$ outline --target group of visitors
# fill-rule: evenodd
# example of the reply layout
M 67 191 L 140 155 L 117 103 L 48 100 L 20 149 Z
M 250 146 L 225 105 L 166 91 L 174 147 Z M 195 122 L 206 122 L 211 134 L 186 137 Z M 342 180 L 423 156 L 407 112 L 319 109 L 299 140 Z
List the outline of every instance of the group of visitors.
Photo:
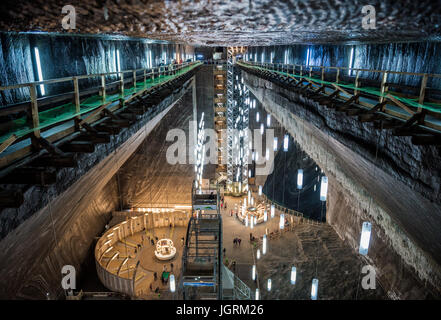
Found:
M 234 238 L 233 243 L 233 244 L 235 247 L 238 246 L 240 247 L 241 241 L 241 239 L 239 238 Z
M 224 197 L 222 197 L 220 203 L 220 205 L 221 209 L 225 209 L 226 211 L 227 207 L 227 202 L 224 201 Z

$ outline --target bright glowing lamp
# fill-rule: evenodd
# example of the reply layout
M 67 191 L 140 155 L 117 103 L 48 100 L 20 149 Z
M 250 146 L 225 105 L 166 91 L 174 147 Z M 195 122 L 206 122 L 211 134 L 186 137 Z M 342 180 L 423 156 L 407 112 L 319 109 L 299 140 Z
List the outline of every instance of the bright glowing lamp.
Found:
M 260 118 L 260 116 L 259 112 L 256 112 L 256 122 L 259 122 Z
M 253 265 L 252 268 L 252 280 L 254 281 L 256 278 L 256 265 Z
M 265 233 L 263 236 L 262 250 L 262 254 L 265 255 L 267 250 L 267 236 Z
M 302 189 L 303 181 L 303 171 L 302 169 L 298 169 L 297 182 L 297 189 Z
M 171 292 L 175 292 L 176 287 L 175 282 L 175 278 L 173 274 L 171 275 L 170 276 L 170 290 Z
M 275 207 L 272 203 L 271 208 L 271 218 L 274 218 L 275 214 Z
M 272 283 L 271 279 L 268 279 L 267 284 L 267 290 L 270 291 L 271 291 Z
M 266 222 L 268 218 L 267 210 L 265 208 L 264 213 L 264 222 Z
M 280 229 L 284 229 L 285 219 L 284 213 L 283 212 L 280 216 L 279 227 Z
M 314 279 L 312 280 L 311 295 L 311 300 L 317 300 L 318 288 L 318 279 Z
M 288 146 L 289 138 L 287 134 L 284 136 L 284 152 L 288 151 Z
M 257 251 L 256 256 L 259 261 L 261 254 L 260 253 L 260 249 L 257 249 Z
M 296 282 L 296 267 L 292 266 L 291 271 L 290 281 L 293 286 Z
M 262 185 L 259 185 L 258 193 L 260 197 L 262 194 Z
M 256 293 L 255 294 L 256 300 L 259 300 L 260 296 L 260 293 L 258 288 L 256 288 Z
M 272 150 L 277 151 L 278 145 L 278 138 L 276 137 L 274 137 L 274 142 L 273 143 L 274 149 Z
M 264 131 L 264 125 L 265 124 L 261 123 L 260 128 L 260 134 L 263 135 Z
M 322 176 L 321 180 L 320 195 L 320 200 L 322 201 L 326 201 L 328 185 L 328 178 L 326 176 Z
M 267 114 L 267 127 L 270 127 L 271 121 L 271 115 L 269 114 Z
M 360 242 L 359 253 L 362 255 L 367 255 L 369 246 L 371 231 L 371 229 L 372 227 L 370 222 L 363 222 L 362 229 L 361 237 Z

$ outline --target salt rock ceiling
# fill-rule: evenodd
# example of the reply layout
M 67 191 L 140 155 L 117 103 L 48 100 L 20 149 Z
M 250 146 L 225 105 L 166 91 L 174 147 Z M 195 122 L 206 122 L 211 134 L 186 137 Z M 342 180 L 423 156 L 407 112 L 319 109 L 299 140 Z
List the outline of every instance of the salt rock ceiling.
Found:
M 84 34 L 102 34 L 121 35 L 173 41 L 195 45 L 221 46 L 236 45 L 274 45 L 300 43 L 356 43 L 424 40 L 439 40 L 441 36 L 441 1 L 415 0 L 385 0 L 381 1 L 371 0 L 365 1 L 319 0 L 315 1 L 299 0 L 284 1 L 280 0 L 233 0 L 229 1 L 209 0 L 192 1 L 106 0 L 72 1 L 38 0 L 27 1 L 13 0 L 2 0 L 0 7 L 0 31 L 33 31 L 66 32 L 60 23 L 64 15 L 60 12 L 65 4 L 74 5 L 77 14 L 76 29 L 68 32 Z M 362 28 L 362 7 L 369 4 L 376 8 L 376 30 L 366 30 Z

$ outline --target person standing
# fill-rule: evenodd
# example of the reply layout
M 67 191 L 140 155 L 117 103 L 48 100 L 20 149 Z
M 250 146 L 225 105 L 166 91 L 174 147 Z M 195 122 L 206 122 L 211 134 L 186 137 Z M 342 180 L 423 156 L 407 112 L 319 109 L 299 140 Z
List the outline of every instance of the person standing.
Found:
M 238 242 L 240 248 L 241 241 L 240 237 L 239 239 L 238 237 Z

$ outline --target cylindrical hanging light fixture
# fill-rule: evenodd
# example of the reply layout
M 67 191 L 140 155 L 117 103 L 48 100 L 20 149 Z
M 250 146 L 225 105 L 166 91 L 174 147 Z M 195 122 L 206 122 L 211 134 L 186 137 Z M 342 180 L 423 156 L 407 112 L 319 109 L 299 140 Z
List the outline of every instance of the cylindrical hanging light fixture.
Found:
M 260 120 L 260 116 L 259 112 L 256 112 L 256 122 L 259 122 Z
M 260 292 L 258 288 L 256 288 L 256 293 L 255 294 L 256 300 L 259 300 L 260 298 Z
M 262 254 L 265 255 L 267 250 L 267 235 L 265 234 L 263 235 L 262 250 Z
M 289 138 L 288 134 L 285 134 L 284 139 L 284 152 L 288 151 L 288 148 Z
M 269 114 L 267 114 L 267 127 L 270 127 L 271 123 L 271 115 Z
M 266 222 L 268 218 L 267 210 L 265 208 L 264 213 L 264 222 Z
M 170 275 L 170 290 L 171 292 L 175 292 L 176 286 L 175 281 L 175 277 L 172 273 L 172 275 Z
M 370 222 L 363 222 L 362 229 L 362 231 L 360 241 L 359 253 L 362 255 L 367 255 L 368 251 L 371 233 L 371 230 L 372 226 Z
M 271 218 L 274 218 L 275 214 L 275 207 L 273 203 L 271 206 L 271 210 L 270 208 L 271 212 Z
M 268 279 L 267 284 L 267 290 L 270 291 L 271 291 L 272 286 L 272 282 L 271 279 Z
M 302 189 L 303 181 L 303 171 L 302 169 L 298 169 L 297 182 L 297 189 Z
M 253 265 L 252 268 L 252 280 L 254 281 L 256 278 L 256 265 Z
M 259 196 L 263 195 L 262 194 L 262 185 L 259 185 L 258 192 Z
M 284 229 L 285 219 L 284 213 L 283 212 L 280 216 L 279 228 L 282 229 Z
M 314 279 L 312 280 L 311 295 L 311 300 L 317 300 L 318 292 L 318 279 Z
M 259 260 L 261 255 L 260 253 L 260 249 L 257 249 L 257 253 L 256 254 L 257 260 Z
M 277 151 L 278 145 L 278 138 L 276 137 L 274 137 L 273 146 L 274 147 L 273 150 L 276 151 Z
M 292 266 L 291 271 L 290 281 L 293 286 L 296 282 L 296 267 Z
M 328 178 L 326 176 L 322 176 L 321 180 L 320 195 L 320 200 L 322 201 L 326 201 L 327 196 L 328 182 Z

